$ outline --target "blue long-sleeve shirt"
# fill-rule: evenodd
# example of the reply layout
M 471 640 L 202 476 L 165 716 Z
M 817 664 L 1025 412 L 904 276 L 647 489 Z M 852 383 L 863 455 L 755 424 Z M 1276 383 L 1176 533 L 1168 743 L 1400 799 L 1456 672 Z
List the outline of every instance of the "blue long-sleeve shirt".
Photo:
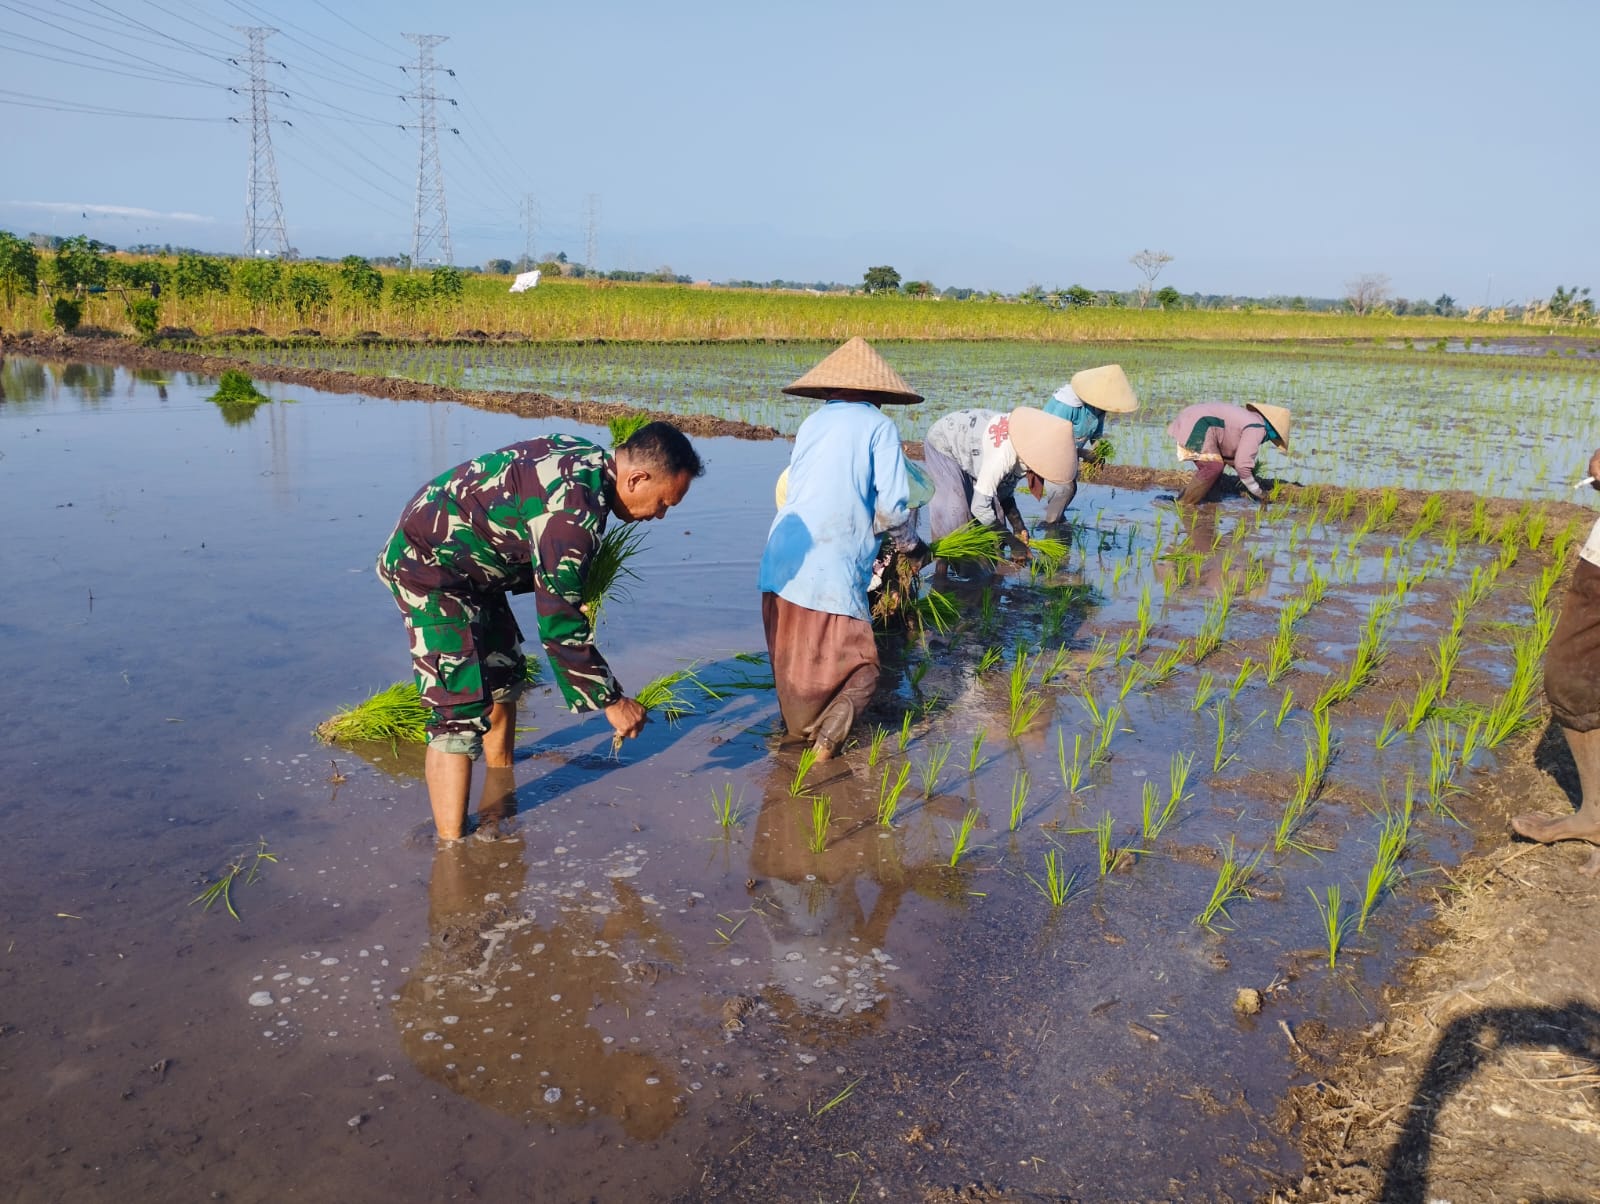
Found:
M 880 537 L 873 530 L 903 527 L 908 518 L 908 480 L 900 439 L 893 422 L 871 404 L 831 400 L 807 418 L 798 431 L 790 463 L 787 499 L 770 530 L 759 573 L 759 588 L 808 609 L 869 620 L 868 587 Z

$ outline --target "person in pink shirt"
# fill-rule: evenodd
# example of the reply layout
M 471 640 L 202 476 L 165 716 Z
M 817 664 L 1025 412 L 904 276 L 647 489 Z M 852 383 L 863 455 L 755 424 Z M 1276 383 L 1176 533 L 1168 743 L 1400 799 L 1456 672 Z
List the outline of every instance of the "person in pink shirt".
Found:
M 1245 492 L 1260 503 L 1268 500 L 1253 472 L 1263 443 L 1272 442 L 1287 452 L 1291 415 L 1286 408 L 1265 403 L 1248 403 L 1244 406 L 1215 402 L 1186 406 L 1166 429 L 1176 442 L 1178 458 L 1195 463 L 1196 476 L 1178 497 L 1179 502 L 1194 505 L 1204 502 L 1226 467 L 1233 467 Z

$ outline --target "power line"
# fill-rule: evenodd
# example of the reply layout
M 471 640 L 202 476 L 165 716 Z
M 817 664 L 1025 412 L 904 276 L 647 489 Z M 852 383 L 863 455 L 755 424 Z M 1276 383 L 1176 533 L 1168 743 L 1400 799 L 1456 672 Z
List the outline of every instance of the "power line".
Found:
M 14 97 L 20 99 L 8 100 L 0 99 L 0 103 L 21 107 L 100 116 L 113 116 L 146 119 L 213 123 L 226 123 L 231 119 L 223 117 L 191 116 L 123 110 L 19 92 L 0 88 L 0 97 Z

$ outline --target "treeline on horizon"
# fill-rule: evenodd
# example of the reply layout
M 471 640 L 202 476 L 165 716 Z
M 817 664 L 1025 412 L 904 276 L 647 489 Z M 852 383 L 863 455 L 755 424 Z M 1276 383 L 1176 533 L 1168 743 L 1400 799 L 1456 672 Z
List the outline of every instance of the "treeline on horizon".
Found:
M 1015 295 L 934 289 L 926 282 L 903 282 L 889 266 L 869 267 L 860 286 L 816 286 L 784 281 L 693 284 L 673 272 L 592 274 L 558 256 L 540 262 L 550 282 L 531 292 L 511 295 L 505 278 L 523 263 L 490 260 L 491 273 L 449 265 L 415 266 L 404 260 L 251 258 L 145 245 L 121 251 L 83 235 L 52 239 L 43 251 L 28 239 L 0 230 L 0 295 L 11 330 L 50 325 L 70 333 L 82 323 L 169 340 L 214 334 L 310 337 L 606 339 L 644 340 L 819 339 L 842 337 L 1048 340 L 1380 338 L 1440 337 L 1478 321 L 1592 327 L 1595 315 L 1586 289 L 1558 288 L 1551 300 L 1517 311 L 1473 311 L 1463 316 L 1448 296 L 1416 306 L 1390 299 L 1357 312 L 1330 300 L 1182 295 L 1169 288 L 1139 293 L 1140 306 L 1126 293 L 1030 287 Z

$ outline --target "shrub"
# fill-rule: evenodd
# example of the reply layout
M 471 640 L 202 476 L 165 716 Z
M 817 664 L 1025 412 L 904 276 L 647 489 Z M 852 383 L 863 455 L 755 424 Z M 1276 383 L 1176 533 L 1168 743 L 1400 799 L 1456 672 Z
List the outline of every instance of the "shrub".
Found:
M 82 303 L 72 298 L 62 296 L 56 298 L 53 308 L 53 320 L 64 332 L 71 333 L 78 327 L 82 316 Z
M 160 324 L 159 302 L 153 297 L 143 297 L 133 301 L 128 305 L 129 318 L 136 331 L 146 340 L 153 337 Z

